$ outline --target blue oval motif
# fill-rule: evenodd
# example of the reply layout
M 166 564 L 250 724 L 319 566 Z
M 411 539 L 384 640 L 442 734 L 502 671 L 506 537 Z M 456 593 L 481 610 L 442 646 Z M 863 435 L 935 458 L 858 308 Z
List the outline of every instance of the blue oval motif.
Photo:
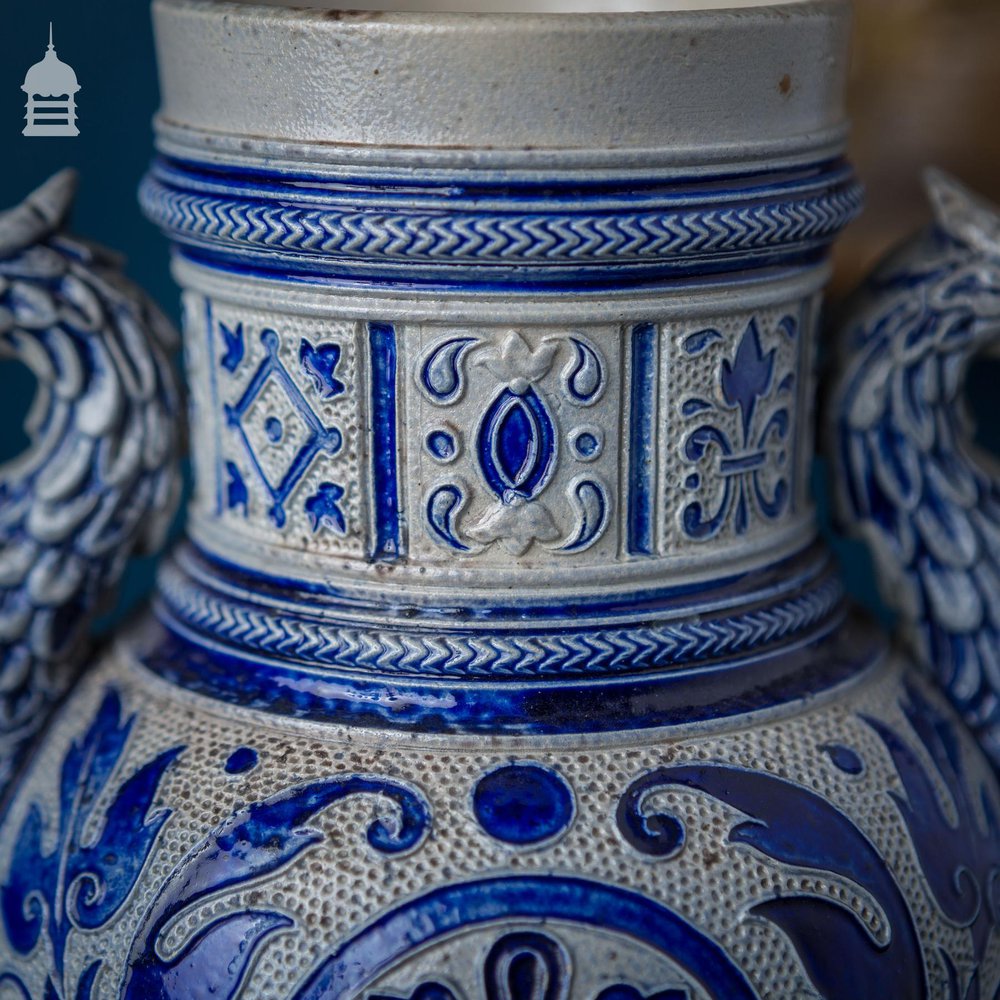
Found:
M 571 398 L 577 402 L 586 405 L 596 400 L 603 387 L 603 368 L 599 357 L 595 349 L 585 342 L 574 337 L 570 340 L 576 349 L 576 357 L 570 363 L 564 373 L 565 387 Z
M 543 402 L 530 386 L 522 396 L 507 388 L 500 393 L 489 408 L 481 426 L 478 443 L 480 463 L 486 480 L 497 496 L 503 499 L 513 496 L 530 499 L 538 493 L 545 482 L 553 460 L 555 439 L 553 425 Z
M 565 830 L 572 820 L 574 808 L 572 792 L 564 779 L 554 771 L 534 763 L 504 765 L 484 775 L 477 784 L 473 793 L 473 809 L 477 820 L 485 831 L 497 840 L 516 845 L 534 844 L 549 839 Z

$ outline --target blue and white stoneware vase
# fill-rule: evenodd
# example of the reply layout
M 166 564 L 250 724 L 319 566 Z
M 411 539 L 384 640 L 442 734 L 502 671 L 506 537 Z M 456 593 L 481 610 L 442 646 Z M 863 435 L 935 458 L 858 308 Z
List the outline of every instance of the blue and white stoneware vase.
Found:
M 86 667 L 10 785 L 0 838 L 0 997 L 320 1000 L 996 999 L 1000 981 L 1000 798 L 994 773 L 956 706 L 998 757 L 1000 491 L 971 460 L 956 403 L 966 362 L 1000 321 L 1000 222 L 951 180 L 931 178 L 938 223 L 875 277 L 845 323 L 825 420 L 844 520 L 867 536 L 904 626 L 897 646 L 849 605 L 816 529 L 808 482 L 815 419 L 817 326 L 830 242 L 860 209 L 860 188 L 843 156 L 848 8 L 841 0 L 634 13 L 419 14 L 156 0 L 162 95 L 155 161 L 140 190 L 144 210 L 170 237 L 183 298 L 194 487 L 186 538 L 163 563 L 154 604 Z M 61 229 L 69 182 L 60 177 L 0 221 L 0 336 L 44 381 L 31 454 L 3 474 L 0 632 L 8 778 L 30 729 L 67 687 L 77 643 L 62 642 L 69 621 L 85 623 L 129 552 L 168 510 L 176 451 L 175 390 L 150 307 Z

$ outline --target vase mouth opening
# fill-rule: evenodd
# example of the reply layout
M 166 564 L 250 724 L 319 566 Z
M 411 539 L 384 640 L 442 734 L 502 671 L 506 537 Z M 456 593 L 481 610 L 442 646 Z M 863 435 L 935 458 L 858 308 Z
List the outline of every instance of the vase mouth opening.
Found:
M 356 12 L 398 14 L 620 14 L 669 12 L 678 13 L 706 12 L 781 7 L 808 7 L 824 0 L 308 0 L 304 3 L 300 0 L 232 0 L 237 3 L 257 6 L 336 11 L 348 14 Z

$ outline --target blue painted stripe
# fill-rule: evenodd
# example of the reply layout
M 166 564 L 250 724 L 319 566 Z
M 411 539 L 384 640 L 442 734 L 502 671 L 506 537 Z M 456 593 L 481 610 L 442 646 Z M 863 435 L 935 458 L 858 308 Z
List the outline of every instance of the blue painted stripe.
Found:
M 640 324 L 631 330 L 631 352 L 630 445 L 628 479 L 628 508 L 627 537 L 628 553 L 635 555 L 652 555 L 654 551 L 654 424 L 656 379 L 655 360 L 655 346 L 656 328 L 653 324 Z
M 374 519 L 374 543 L 371 557 L 376 560 L 391 560 L 401 555 L 400 538 L 396 427 L 396 338 L 393 326 L 381 323 L 369 323 L 369 338 L 371 378 L 372 460 Z
M 221 421 L 219 417 L 219 395 L 214 320 L 211 299 L 206 295 L 204 302 L 208 360 L 212 413 L 204 416 L 210 420 L 213 428 L 215 451 L 214 460 L 216 487 L 216 515 L 221 517 L 224 507 L 224 479 L 223 472 L 224 462 L 221 443 Z

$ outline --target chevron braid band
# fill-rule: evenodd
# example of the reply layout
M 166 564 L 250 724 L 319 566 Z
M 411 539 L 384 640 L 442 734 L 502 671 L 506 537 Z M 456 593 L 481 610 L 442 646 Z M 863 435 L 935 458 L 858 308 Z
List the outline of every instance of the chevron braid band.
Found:
M 254 189 L 236 197 L 218 193 L 218 183 L 205 190 L 184 186 L 184 172 L 155 167 L 140 187 L 140 201 L 147 216 L 176 240 L 205 255 L 257 260 L 263 266 L 277 255 L 283 269 L 338 273 L 346 266 L 449 266 L 451 279 L 456 265 L 482 270 L 515 266 L 522 269 L 645 266 L 684 268 L 771 265 L 777 253 L 786 258 L 826 244 L 861 210 L 864 193 L 848 171 L 833 171 L 827 182 L 749 189 L 741 194 L 737 182 L 726 198 L 707 191 L 703 205 L 663 195 L 660 206 L 644 198 L 642 211 L 613 206 L 606 196 L 576 199 L 573 212 L 534 208 L 524 195 L 508 198 L 510 209 L 480 211 L 442 195 L 428 208 L 426 195 L 409 207 L 396 201 L 372 205 L 370 195 L 346 201 L 343 191 L 323 205 L 295 204 L 296 199 L 315 202 L 315 192 L 307 199 L 292 188 Z
M 753 651 L 804 638 L 807 634 L 830 624 L 843 610 L 843 590 L 836 575 L 825 574 L 791 598 L 725 615 L 622 627 L 547 629 L 535 631 L 477 630 L 442 624 L 433 629 L 332 624 L 309 617 L 256 606 L 215 593 L 190 578 L 173 563 L 161 570 L 159 615 L 169 627 L 171 618 L 192 630 L 255 653 L 319 664 L 385 673 L 427 676 L 592 676 L 698 662 Z

